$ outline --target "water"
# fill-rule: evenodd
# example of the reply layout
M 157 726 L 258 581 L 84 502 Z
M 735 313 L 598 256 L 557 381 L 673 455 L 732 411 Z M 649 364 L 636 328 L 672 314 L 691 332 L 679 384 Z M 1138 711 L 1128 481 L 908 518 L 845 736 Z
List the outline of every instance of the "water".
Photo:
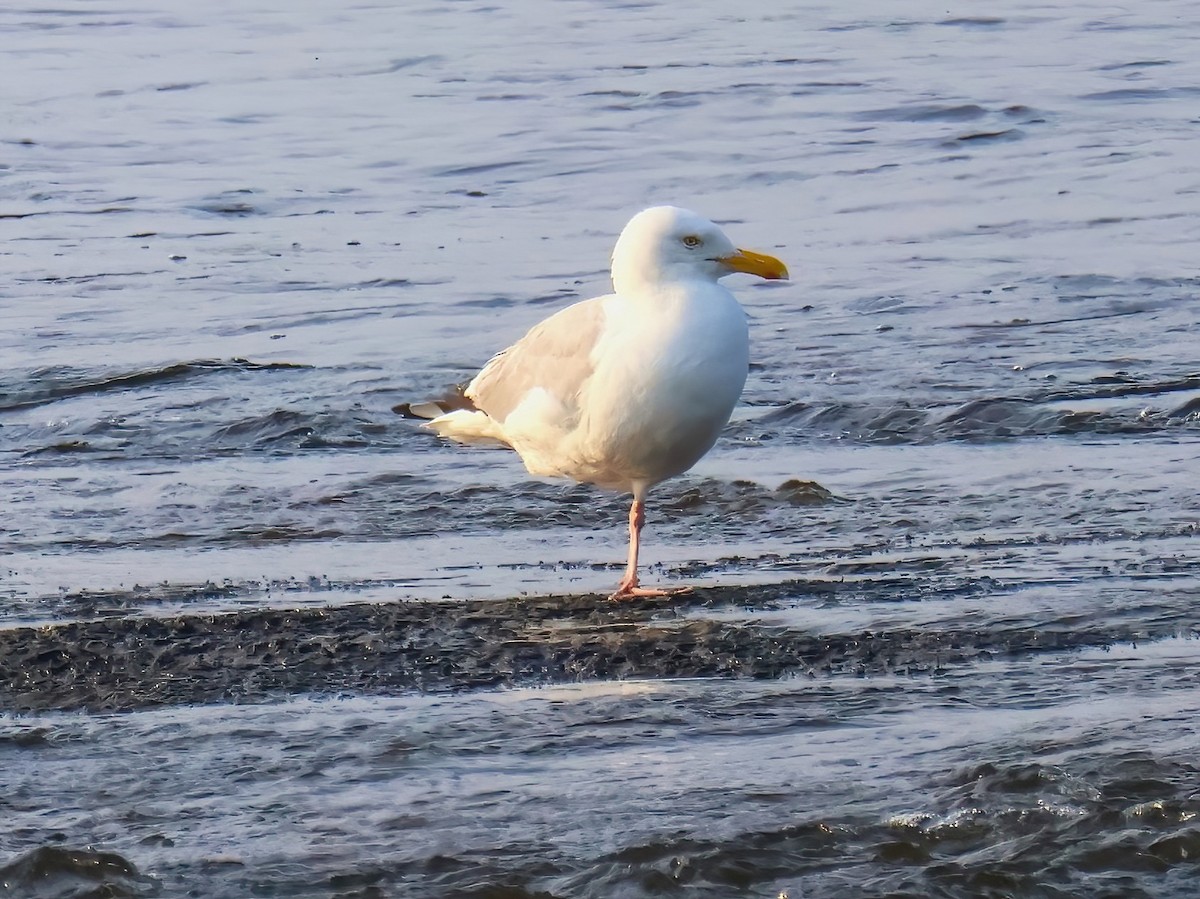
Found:
M 1193 896 L 1198 873 L 1197 658 L 1200 390 L 1195 261 L 1200 13 L 1181 1 L 1129 9 L 1021 4 L 980 14 L 933 4 L 745 8 L 570 1 L 551 5 L 60 4 L 0 10 L 0 82 L 9 114 L 0 171 L 0 494 L 6 502 L 0 540 L 0 880 L 14 896 L 652 896 Z M 508 453 L 446 446 L 392 413 L 393 404 L 441 393 L 554 308 L 605 291 L 610 244 L 632 211 L 660 201 L 687 205 L 723 223 L 735 241 L 782 257 L 793 282 L 728 281 L 752 315 L 753 370 L 734 421 L 708 459 L 652 495 L 644 546 L 647 583 L 695 583 L 694 596 L 615 606 L 602 598 L 623 566 L 625 500 L 566 483 L 531 482 Z

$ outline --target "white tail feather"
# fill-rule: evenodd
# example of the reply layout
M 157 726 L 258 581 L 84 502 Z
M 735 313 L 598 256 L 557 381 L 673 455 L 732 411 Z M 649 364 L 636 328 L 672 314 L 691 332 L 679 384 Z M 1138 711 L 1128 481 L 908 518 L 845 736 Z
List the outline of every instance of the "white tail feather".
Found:
M 510 446 L 501 427 L 482 411 L 460 409 L 439 416 L 426 423 L 424 427 L 434 430 L 440 436 L 464 443 Z

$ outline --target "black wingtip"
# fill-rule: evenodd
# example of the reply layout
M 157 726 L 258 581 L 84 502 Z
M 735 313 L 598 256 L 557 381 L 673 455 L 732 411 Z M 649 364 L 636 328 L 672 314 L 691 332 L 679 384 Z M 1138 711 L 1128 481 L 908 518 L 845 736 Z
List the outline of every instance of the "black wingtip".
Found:
M 436 400 L 402 403 L 392 407 L 392 411 L 403 418 L 411 420 L 430 420 L 453 411 L 461 410 L 476 411 L 476 406 L 463 392 L 465 385 L 457 385 L 454 389 L 442 397 Z
M 393 406 L 391 411 L 406 419 L 414 420 L 427 418 L 419 414 L 412 408 L 414 404 L 406 403 L 402 403 Z M 419 407 L 423 405 L 418 403 L 417 406 Z
M 429 420 L 445 413 L 438 403 L 429 401 L 411 403 L 402 403 L 392 407 L 392 411 L 403 418 L 411 420 Z

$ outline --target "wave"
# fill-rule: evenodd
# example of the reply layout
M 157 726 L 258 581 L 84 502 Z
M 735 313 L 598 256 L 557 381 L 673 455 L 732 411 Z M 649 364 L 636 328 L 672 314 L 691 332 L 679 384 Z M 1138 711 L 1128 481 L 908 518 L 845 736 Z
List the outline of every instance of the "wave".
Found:
M 743 432 L 776 429 L 788 434 L 803 430 L 809 438 L 839 438 L 871 443 L 927 443 L 951 440 L 995 440 L 1017 438 L 1090 435 L 1147 434 L 1184 430 L 1200 430 L 1200 374 L 1158 382 L 1142 382 L 1117 378 L 1098 379 L 1093 385 L 1048 390 L 1029 397 L 1009 396 L 980 397 L 951 406 L 905 400 L 862 404 L 794 402 L 736 426 Z M 1182 398 L 1172 396 L 1186 391 L 1198 395 Z M 1167 398 L 1157 404 L 1147 404 L 1151 398 Z
M 156 384 L 179 382 L 220 373 L 269 371 L 307 368 L 308 366 L 291 363 L 257 363 L 242 359 L 226 360 L 200 360 L 176 363 L 158 367 L 103 373 L 66 367 L 44 368 L 9 376 L 12 380 L 7 384 L 0 382 L 0 413 L 33 408 L 80 396 L 128 390 Z

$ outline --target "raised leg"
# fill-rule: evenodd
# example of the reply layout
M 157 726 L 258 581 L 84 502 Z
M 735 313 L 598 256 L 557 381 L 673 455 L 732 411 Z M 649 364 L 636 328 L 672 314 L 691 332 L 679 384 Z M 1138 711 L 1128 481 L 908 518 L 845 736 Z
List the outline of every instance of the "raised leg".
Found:
M 627 566 L 623 577 L 617 589 L 609 598 L 616 600 L 638 597 L 659 597 L 688 592 L 691 588 L 661 589 L 639 587 L 637 572 L 641 530 L 644 524 L 644 502 L 635 496 L 630 508 L 629 521 L 629 546 Z

